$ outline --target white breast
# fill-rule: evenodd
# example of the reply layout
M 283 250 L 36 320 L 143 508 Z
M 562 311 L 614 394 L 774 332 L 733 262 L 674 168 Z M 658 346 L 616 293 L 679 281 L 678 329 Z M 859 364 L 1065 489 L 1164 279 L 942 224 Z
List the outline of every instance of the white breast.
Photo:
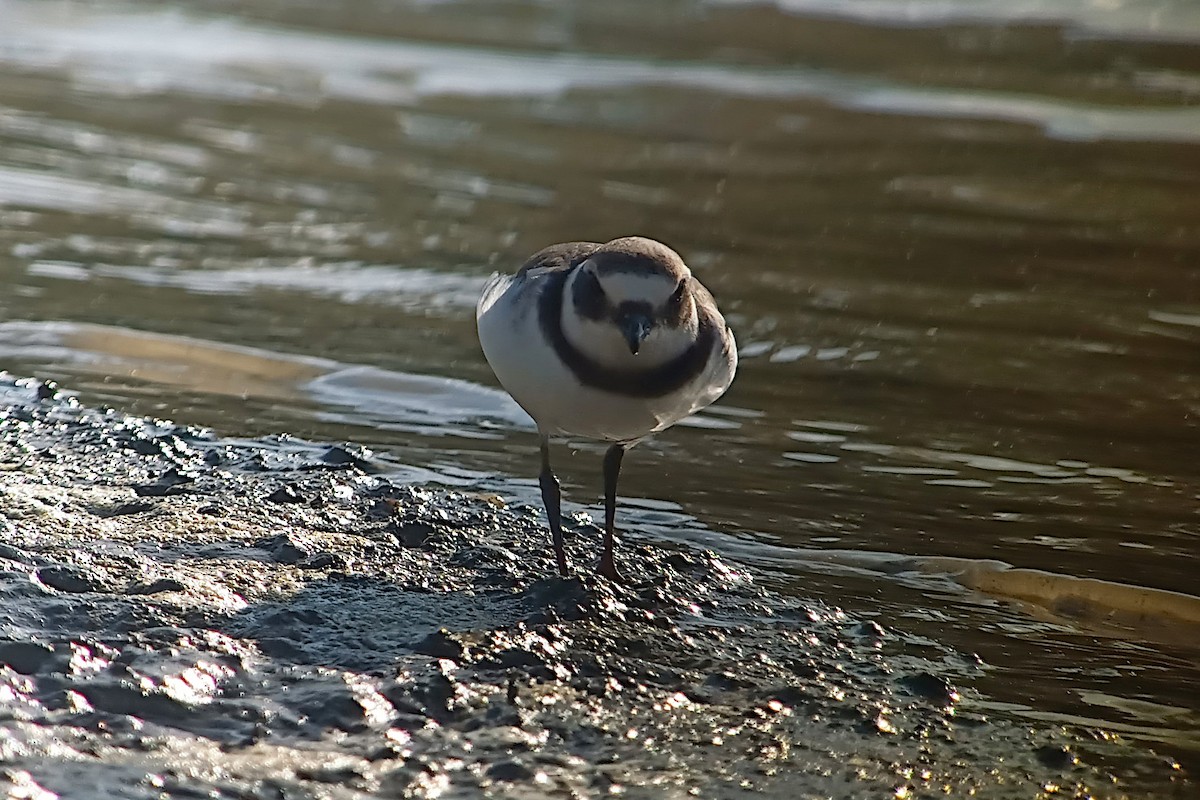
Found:
M 517 279 L 497 276 L 486 286 L 477 308 L 478 335 L 485 355 L 501 384 L 530 415 L 543 433 L 616 441 L 631 442 L 671 425 L 720 397 L 732 380 L 736 362 L 732 341 L 728 350 L 717 347 L 709 360 L 707 369 L 677 391 L 661 397 L 640 398 L 627 396 L 584 385 L 559 358 L 552 345 L 545 338 L 538 321 L 537 298 L 549 276 L 547 272 L 534 270 Z

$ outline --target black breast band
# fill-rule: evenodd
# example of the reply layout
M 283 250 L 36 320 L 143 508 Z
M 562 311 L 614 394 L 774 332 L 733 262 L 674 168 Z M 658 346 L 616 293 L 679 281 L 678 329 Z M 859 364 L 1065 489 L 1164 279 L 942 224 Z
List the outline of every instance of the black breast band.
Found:
M 704 314 L 698 314 L 699 325 L 697 338 L 688 349 L 667 363 L 647 370 L 631 371 L 619 371 L 602 366 L 581 352 L 566 339 L 561 326 L 561 319 L 564 285 L 571 270 L 565 269 L 547 274 L 539 299 L 538 312 L 540 329 L 559 357 L 582 384 L 599 390 L 629 397 L 648 398 L 662 397 L 676 391 L 701 374 L 706 367 L 715 344 L 717 332 L 711 318 Z

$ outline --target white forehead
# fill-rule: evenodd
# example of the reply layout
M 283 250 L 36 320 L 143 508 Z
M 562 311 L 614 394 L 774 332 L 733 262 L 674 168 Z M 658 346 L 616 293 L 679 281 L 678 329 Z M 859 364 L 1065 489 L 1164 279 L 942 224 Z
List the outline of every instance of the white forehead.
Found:
M 624 301 L 643 301 L 658 304 L 666 300 L 676 289 L 678 285 L 674 279 L 661 273 L 649 272 L 642 273 L 622 271 L 598 276 L 599 281 L 605 293 L 612 302 L 617 303 Z

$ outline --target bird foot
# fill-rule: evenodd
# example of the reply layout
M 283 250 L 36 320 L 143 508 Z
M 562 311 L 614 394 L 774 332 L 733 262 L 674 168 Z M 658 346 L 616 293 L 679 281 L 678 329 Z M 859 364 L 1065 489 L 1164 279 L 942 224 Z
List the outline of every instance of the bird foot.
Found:
M 620 585 L 625 585 L 626 581 L 617 569 L 613 559 L 602 557 L 597 566 L 597 574 L 602 576 L 614 583 Z

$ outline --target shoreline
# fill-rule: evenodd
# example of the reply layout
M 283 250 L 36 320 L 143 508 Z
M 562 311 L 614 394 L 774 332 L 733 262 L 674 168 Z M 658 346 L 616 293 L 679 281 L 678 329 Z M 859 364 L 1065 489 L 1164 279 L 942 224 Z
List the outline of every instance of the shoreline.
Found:
M 757 569 L 699 550 L 626 541 L 617 556 L 630 585 L 557 576 L 541 515 L 492 495 L 389 483 L 361 450 L 287 439 L 224 440 L 210 432 L 84 406 L 52 387 L 0 373 L 0 697 L 0 754 L 6 765 L 0 784 L 67 797 L 272 797 L 457 796 L 794 797 L 798 796 L 1185 797 L 1196 787 L 1169 759 L 1100 731 L 1034 726 L 994 715 L 971 686 L 972 658 L 939 643 L 920 643 L 824 604 L 772 592 Z M 589 570 L 599 551 L 599 529 L 563 520 L 576 573 Z

